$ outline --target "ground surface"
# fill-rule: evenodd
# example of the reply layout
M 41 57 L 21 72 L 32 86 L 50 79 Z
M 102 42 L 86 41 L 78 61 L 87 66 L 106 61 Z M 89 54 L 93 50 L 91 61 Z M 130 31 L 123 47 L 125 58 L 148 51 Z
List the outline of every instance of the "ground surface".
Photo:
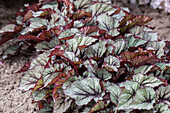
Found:
M 21 68 L 24 64 L 24 63 L 29 61 L 34 57 L 29 57 L 29 58 L 21 56 L 17 56 L 13 58 L 4 62 L 5 66 L 7 67 L 1 67 L 0 65 L 0 113 L 34 113 L 36 110 L 36 105 L 31 104 L 31 98 L 29 98 L 29 96 L 30 92 L 26 92 L 18 90 L 19 83 L 22 76 L 22 74 L 16 74 L 15 72 Z M 148 15 L 153 18 L 154 18 L 148 25 L 152 27 L 155 27 L 155 30 L 158 34 L 160 39 L 170 40 L 170 15 L 165 14 L 163 11 L 154 10 L 150 9 L 149 8 L 148 6 L 141 8 L 138 7 L 140 6 L 130 6 L 127 2 L 127 0 L 117 0 L 122 2 L 115 2 L 116 7 L 117 6 L 128 6 L 134 14 L 144 14 Z M 9 0 L 0 0 L 0 28 L 5 25 L 10 21 L 11 21 L 16 18 L 15 17 L 15 13 L 19 8 L 23 6 L 24 0 Z M 13 42 L 7 42 L 9 43 L 2 45 L 4 46 L 0 46 L 0 51 L 2 51 L 8 45 L 12 43 Z M 31 0 L 27 0 L 25 1 L 29 1 Z

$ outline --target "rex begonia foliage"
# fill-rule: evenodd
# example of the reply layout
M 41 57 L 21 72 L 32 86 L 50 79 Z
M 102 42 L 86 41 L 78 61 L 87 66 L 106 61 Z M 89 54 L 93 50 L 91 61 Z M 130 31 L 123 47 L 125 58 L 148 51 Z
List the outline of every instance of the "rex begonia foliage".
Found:
M 17 43 L 2 53 L 3 58 L 7 58 L 22 50 L 23 45 L 27 44 L 29 49 L 30 46 L 34 47 L 39 54 L 37 57 L 30 62 L 24 65 L 18 72 L 24 72 L 24 74 L 20 84 L 19 89 L 24 90 L 31 90 L 31 95 L 33 99 L 33 103 L 39 103 L 39 113 L 53 112 L 54 113 L 110 113 L 117 112 L 126 113 L 130 112 L 141 113 L 149 113 L 153 112 L 158 113 L 165 113 L 170 112 L 170 73 L 169 52 L 168 48 L 169 42 L 161 41 L 157 39 L 157 34 L 152 31 L 152 28 L 147 27 L 145 24 L 152 20 L 150 17 L 138 15 L 139 16 L 134 15 L 123 9 L 112 5 L 109 0 L 40 0 L 39 3 L 29 5 L 25 5 L 25 9 L 20 10 L 16 15 L 16 22 L 10 24 L 2 28 L 0 32 L 3 34 L 0 40 L 1 45 L 9 40 L 14 39 L 18 40 Z

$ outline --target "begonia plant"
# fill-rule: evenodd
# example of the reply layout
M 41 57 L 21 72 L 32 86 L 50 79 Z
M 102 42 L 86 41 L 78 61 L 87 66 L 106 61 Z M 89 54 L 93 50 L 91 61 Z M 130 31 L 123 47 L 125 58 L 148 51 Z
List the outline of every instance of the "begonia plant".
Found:
M 38 113 L 124 113 L 166 113 L 170 112 L 170 79 L 169 46 L 169 42 L 162 40 L 158 40 L 157 33 L 153 32 L 153 28 L 144 25 L 148 22 L 152 20 L 150 17 L 142 15 L 135 15 L 130 13 L 126 10 L 112 5 L 111 0 L 40 0 L 39 2 L 31 5 L 26 4 L 24 9 L 20 9 L 16 16 L 16 21 L 2 28 L 0 31 L 3 34 L 0 40 L 0 45 L 12 39 L 17 42 L 2 52 L 2 58 L 5 59 L 13 56 L 23 51 L 29 52 L 27 51 L 37 52 L 39 55 L 30 62 L 27 63 L 17 72 L 24 73 L 18 89 L 26 91 L 31 90 L 31 95 L 33 99 L 33 103 L 38 103 L 39 107 Z

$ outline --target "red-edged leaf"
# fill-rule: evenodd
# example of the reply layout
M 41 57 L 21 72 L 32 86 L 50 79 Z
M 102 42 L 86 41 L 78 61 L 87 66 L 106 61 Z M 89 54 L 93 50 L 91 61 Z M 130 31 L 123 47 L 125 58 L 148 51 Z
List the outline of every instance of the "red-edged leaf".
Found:
M 80 31 L 85 34 L 87 35 L 93 33 L 93 32 L 97 32 L 98 31 L 98 27 L 96 26 L 87 26 L 82 28 L 81 27 Z
M 120 28 L 122 33 L 124 33 L 134 26 L 139 25 L 140 25 L 140 26 L 145 24 L 152 20 L 153 19 L 147 16 L 140 15 L 136 16 L 132 14 L 130 14 L 126 12 L 126 16 L 124 18 L 120 23 L 119 28 Z M 129 22 L 127 26 L 126 23 L 128 22 Z
M 86 17 L 92 17 L 92 13 L 90 12 L 86 12 L 83 10 L 78 10 L 74 16 L 72 17 L 76 20 L 78 20 L 85 16 Z
M 52 35 L 50 31 L 44 31 L 39 35 L 38 39 L 45 41 L 50 41 L 52 39 Z
M 67 79 L 73 75 L 74 75 L 74 69 L 70 70 L 70 72 L 69 70 L 68 75 L 65 73 L 60 73 L 53 81 L 55 85 L 55 88 L 53 90 L 53 95 L 55 99 L 59 96 L 59 93 L 56 91 L 61 88 L 63 84 Z
M 24 22 L 28 20 L 33 17 L 33 14 L 31 10 L 30 10 L 24 15 L 23 22 Z
M 24 39 L 37 40 L 41 40 L 36 37 L 37 36 L 31 35 L 22 35 L 17 38 L 19 39 Z
M 1 45 L 6 42 L 12 39 L 15 34 L 16 33 L 4 33 L 1 38 L 0 41 L 0 45 Z
M 141 56 L 146 55 L 152 53 L 154 53 L 152 52 L 156 50 L 149 50 L 143 51 L 143 49 L 139 48 L 138 49 L 139 52 L 132 52 L 126 51 L 121 54 L 120 54 L 123 60 L 130 60 L 135 57 L 137 56 Z
M 127 13 L 129 12 L 123 11 L 126 13 L 126 17 L 125 15 L 124 17 L 121 21 L 119 27 L 124 27 L 122 26 L 127 25 L 125 24 L 129 21 L 127 20 L 131 20 L 135 18 L 136 17 L 132 14 Z
M 74 24 L 74 20 L 72 21 L 65 26 L 64 25 L 64 29 L 69 29 L 73 28 Z
M 55 26 L 55 27 L 50 29 L 50 31 L 58 37 L 59 34 L 62 33 L 62 29 L 61 31 L 59 26 Z
M 56 49 L 51 52 L 50 57 L 55 55 L 58 56 L 63 56 L 63 55 L 65 51 L 63 50 Z
M 152 20 L 153 19 L 149 17 L 144 15 L 140 15 L 136 16 L 132 21 L 129 22 L 132 22 L 135 26 L 135 24 L 140 25 L 140 26 L 145 24 Z
M 122 53 L 121 56 L 123 60 L 129 60 L 139 55 L 138 54 L 137 52 L 132 52 L 126 51 Z
M 19 71 L 15 72 L 17 73 L 19 73 L 23 72 L 28 71 L 28 70 L 30 67 L 31 62 L 26 63 Z
M 160 61 L 159 60 L 159 59 L 154 56 L 149 57 L 147 56 L 138 56 L 136 57 L 132 59 L 131 58 L 131 62 L 133 65 L 138 67 L 138 66 L 146 64 L 153 64 Z
M 33 40 L 46 41 L 51 41 L 49 40 L 53 37 L 52 36 L 51 32 L 47 31 L 43 31 L 43 33 L 42 31 L 38 37 L 37 37 L 33 35 L 22 35 L 17 38 L 20 39 L 28 39 Z
M 3 34 L 1 38 L 0 39 L 0 45 L 1 45 L 6 42 L 14 38 L 15 34 L 17 34 L 17 32 L 21 31 L 22 27 L 23 26 L 18 25 L 20 26 L 15 26 L 13 29 L 13 31 L 6 32 L 8 31 L 4 32 L 3 33 Z

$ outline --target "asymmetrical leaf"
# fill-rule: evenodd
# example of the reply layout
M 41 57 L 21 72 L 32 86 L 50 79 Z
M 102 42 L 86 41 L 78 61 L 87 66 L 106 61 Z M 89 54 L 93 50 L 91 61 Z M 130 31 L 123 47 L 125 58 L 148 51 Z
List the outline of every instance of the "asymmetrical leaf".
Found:
M 34 68 L 37 64 L 38 65 L 45 66 L 47 63 L 49 59 L 48 57 L 49 53 L 50 52 L 44 52 L 44 53 L 40 55 L 32 61 L 30 65 L 30 69 Z
M 30 19 L 30 23 L 32 23 L 27 27 L 21 31 L 21 34 L 24 35 L 28 33 L 33 32 L 37 29 L 42 29 L 44 25 L 45 27 L 47 24 L 47 20 L 46 19 L 36 18 L 32 18 L 34 19 Z
M 133 109 L 137 109 L 142 110 L 140 109 L 145 109 L 149 110 L 153 108 L 153 104 L 155 103 L 155 99 L 156 95 L 154 90 L 152 88 L 148 87 L 145 87 L 147 88 L 137 90 L 136 94 L 134 98 L 134 100 L 129 107 L 129 108 Z
M 130 104 L 133 102 L 133 99 L 136 94 L 136 91 L 139 89 L 140 85 L 139 84 L 135 82 L 134 82 L 129 81 L 125 82 L 121 84 L 120 83 L 120 87 L 124 87 L 123 86 L 127 89 L 122 90 L 121 95 L 120 93 L 118 105 L 116 109 L 120 110 L 124 109 L 123 110 L 129 109 Z
M 102 57 L 102 56 L 106 51 L 106 47 L 107 41 L 99 41 L 98 43 L 94 44 L 94 45 L 89 47 L 88 50 L 87 56 L 90 58 L 92 57 L 96 57 L 97 58 Z
M 116 85 L 114 84 L 104 83 L 104 84 L 106 91 L 110 92 L 111 101 L 115 104 L 117 105 L 118 103 L 119 97 L 121 93 L 121 89 Z
M 120 68 L 120 60 L 113 56 L 110 55 L 108 56 L 104 59 L 104 63 L 103 67 L 107 68 L 106 69 L 106 70 L 111 71 L 116 71 L 117 73 L 119 66 Z
M 165 87 L 162 86 L 158 89 L 156 93 L 157 93 L 157 96 L 156 96 L 159 101 L 162 102 L 166 103 L 169 107 L 170 103 L 170 86 L 169 85 Z
M 9 58 L 7 57 L 17 54 L 18 51 L 19 53 L 22 43 L 19 45 L 17 44 L 9 46 L 3 53 L 2 56 L 3 59 Z
M 6 26 L 1 28 L 0 31 L 0 35 L 1 33 L 10 32 L 14 32 L 15 30 L 16 25 L 14 24 L 10 24 L 6 25 Z
M 46 96 L 48 92 L 48 90 L 38 90 L 32 93 L 33 101 L 36 102 L 44 99 Z
M 147 41 L 133 37 L 133 36 L 126 38 L 128 45 L 128 47 L 137 47 L 146 43 Z
M 56 47 L 59 43 L 59 40 L 55 38 L 53 39 L 49 42 L 45 41 L 42 42 L 37 44 L 36 47 L 37 51 L 42 51 L 49 50 L 55 48 L 55 45 Z
M 156 104 L 156 106 L 154 108 L 154 112 L 168 113 L 170 112 L 170 108 L 168 108 L 168 105 L 164 103 L 158 103 L 160 104 Z
M 114 52 L 116 55 L 119 54 L 127 49 L 128 45 L 127 44 L 124 40 L 121 40 L 116 42 L 112 45 L 115 47 Z
M 86 71 L 82 74 L 87 77 L 95 77 L 100 79 L 101 80 L 107 80 L 111 79 L 112 76 L 111 73 L 110 73 L 104 69 L 97 69 L 93 68 L 92 70 Z
M 159 41 L 155 41 L 148 43 L 146 47 L 148 50 L 156 50 L 155 53 L 159 59 L 160 58 L 164 55 L 164 49 L 163 48 L 165 47 L 165 43 L 166 42 L 162 41 L 157 42 Z
M 98 16 L 97 21 L 99 21 L 99 25 L 98 25 L 100 29 L 102 29 L 108 31 L 118 27 L 119 25 L 119 21 L 113 18 L 112 17 L 105 14 L 102 14 Z
M 67 40 L 73 38 L 74 36 L 75 35 L 80 32 L 79 30 L 75 28 L 70 28 L 72 29 L 68 29 L 64 31 L 60 34 L 58 38 L 63 40 Z
M 75 3 L 76 9 L 83 9 L 87 8 L 90 3 L 91 5 L 91 1 L 87 0 L 76 0 Z
M 164 84 L 162 81 L 155 77 L 150 75 L 146 76 L 148 75 L 139 74 L 137 74 L 133 76 L 133 81 L 138 83 L 142 86 L 153 87 L 153 88 L 162 84 Z
M 101 87 L 99 83 L 99 79 L 97 78 L 85 78 L 85 79 L 78 81 L 73 82 L 71 85 L 64 90 L 64 93 L 72 98 L 74 98 L 76 100 L 76 104 L 79 105 L 79 106 L 88 104 L 88 102 L 90 102 L 93 98 L 96 102 L 97 101 L 102 99 L 102 94 Z
M 52 113 L 63 113 L 64 112 L 70 107 L 73 100 L 69 98 L 62 96 L 58 97 L 55 101 L 54 108 L 54 112 Z
M 140 73 L 142 74 L 146 74 L 155 66 L 151 65 L 147 66 L 149 65 L 143 65 L 145 66 L 141 66 L 135 69 L 134 72 L 136 74 Z
M 90 10 L 91 13 L 92 11 L 92 16 L 97 16 L 103 13 L 106 13 L 110 15 L 111 14 L 115 12 L 116 10 L 117 9 L 107 4 L 105 4 L 98 2 L 100 3 L 96 3 L 92 5 L 91 5 L 89 10 Z
M 36 66 L 32 68 L 24 74 L 23 79 L 22 77 L 21 82 L 19 88 L 19 89 L 24 90 L 26 90 L 33 89 L 36 84 L 36 83 L 41 77 L 42 72 L 44 68 L 43 66 L 37 66 L 39 65 Z
M 77 36 L 67 41 L 69 45 L 69 50 L 73 50 L 73 52 L 77 53 L 75 52 L 79 50 L 76 49 L 80 48 L 78 49 L 81 50 L 86 47 L 87 47 L 92 44 L 96 41 L 98 40 L 96 39 L 88 36 L 80 35 L 78 36 Z

